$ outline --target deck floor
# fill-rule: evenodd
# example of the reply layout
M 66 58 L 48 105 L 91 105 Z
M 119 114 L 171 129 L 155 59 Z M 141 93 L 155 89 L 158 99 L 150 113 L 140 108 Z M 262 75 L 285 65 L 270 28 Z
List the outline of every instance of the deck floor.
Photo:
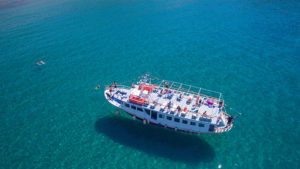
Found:
M 173 95 L 171 98 L 167 98 L 168 94 L 162 94 L 160 97 L 160 89 L 156 89 L 148 95 L 148 97 L 150 104 L 146 106 L 147 108 L 152 109 L 158 112 L 162 112 L 168 114 L 173 114 L 176 116 L 183 117 L 183 116 L 188 119 L 192 119 L 197 121 L 202 119 L 211 121 L 211 123 L 215 124 L 218 122 L 218 118 L 220 114 L 220 110 L 217 105 L 209 106 L 206 102 L 197 107 L 195 106 L 196 98 L 197 97 L 192 94 L 182 92 L 182 97 L 180 101 L 177 100 L 180 94 L 177 90 L 168 89 L 172 91 Z M 129 101 L 129 97 L 132 93 L 134 95 L 138 95 L 140 94 L 140 90 L 138 90 L 138 86 L 137 85 L 133 88 L 127 89 L 118 89 L 120 88 L 114 89 L 114 96 L 127 102 Z M 177 105 L 181 107 L 181 111 L 179 114 L 176 109 Z M 152 101 L 156 100 L 157 104 L 153 107 Z M 126 93 L 122 95 L 116 91 L 120 91 L 120 90 Z M 168 108 L 167 104 L 170 102 L 171 100 L 171 108 Z M 191 103 L 188 103 L 189 96 L 192 100 Z M 203 114 L 206 110 L 206 116 L 203 116 Z M 185 113 L 184 108 L 188 108 L 186 112 Z

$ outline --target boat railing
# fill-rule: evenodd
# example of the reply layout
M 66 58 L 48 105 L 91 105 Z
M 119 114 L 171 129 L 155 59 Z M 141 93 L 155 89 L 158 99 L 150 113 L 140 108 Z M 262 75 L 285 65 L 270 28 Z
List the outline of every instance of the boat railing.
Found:
M 199 92 L 205 91 L 217 94 L 218 95 L 222 94 L 221 92 L 217 92 L 217 91 L 210 90 L 200 87 L 195 86 L 182 83 L 168 80 L 162 80 L 162 82 L 167 82 L 171 85 L 169 86 L 177 86 L 183 88 L 188 88 L 189 92 L 191 89 L 191 91 L 195 90 L 194 92 L 198 93 Z M 162 85 L 163 85 L 163 83 L 159 84 Z
M 153 84 L 156 88 L 161 89 L 166 89 L 165 83 L 167 82 L 169 85 L 169 89 L 171 89 L 179 92 L 183 92 L 188 94 L 192 94 L 195 96 L 199 95 L 200 97 L 209 99 L 213 99 L 218 105 L 220 102 L 224 102 L 223 99 L 222 93 L 216 91 L 210 90 L 203 88 L 182 83 L 168 80 L 160 79 L 156 77 L 152 76 L 154 77 L 150 78 L 149 77 L 150 81 L 149 82 Z M 144 75 L 143 75 L 136 78 L 125 82 L 119 83 L 119 85 L 117 86 L 121 87 L 121 86 L 127 89 L 129 89 L 131 88 L 122 84 L 128 84 L 132 82 L 138 84 L 142 82 L 141 79 L 144 79 Z M 151 79 L 155 79 L 156 80 L 152 80 L 151 82 Z M 135 82 L 138 81 L 137 83 Z
M 221 92 L 218 92 L 199 87 L 186 84 L 172 81 L 166 80 L 161 80 L 159 84 L 158 83 L 157 88 L 162 89 L 166 89 L 165 83 L 168 82 L 169 86 L 169 89 L 175 90 L 179 92 L 183 92 L 189 94 L 191 94 L 195 96 L 199 95 L 199 96 L 204 98 L 211 99 L 215 100 L 217 103 L 218 104 L 221 102 L 223 102 L 223 97 Z
M 209 95 L 206 95 L 201 93 L 197 93 L 190 90 L 190 91 L 184 88 L 178 88 L 173 87 L 169 88 L 169 89 L 177 91 L 178 93 L 181 92 L 182 92 L 194 95 L 194 97 L 198 95 L 203 98 L 210 99 L 211 99 L 215 100 L 218 105 L 220 103 L 218 102 L 224 101 L 218 98 L 214 97 L 213 97 Z M 130 90 L 131 88 L 130 86 L 122 85 L 117 85 L 117 88 L 122 88 Z M 164 87 L 160 87 L 159 85 L 155 84 L 153 84 L 155 88 L 160 89 L 167 89 Z M 105 86 L 105 90 L 108 90 L 110 87 L 111 86 L 107 85 Z M 112 88 L 114 89 L 114 87 L 112 84 Z

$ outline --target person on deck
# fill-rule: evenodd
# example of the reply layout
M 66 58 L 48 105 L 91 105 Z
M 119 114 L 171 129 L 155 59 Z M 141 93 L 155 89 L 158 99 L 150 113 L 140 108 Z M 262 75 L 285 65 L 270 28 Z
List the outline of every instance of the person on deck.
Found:
M 228 122 L 226 123 L 230 124 L 232 122 L 233 118 L 234 117 L 230 116 L 228 118 Z
M 163 94 L 163 89 L 161 89 L 160 94 Z
M 117 84 L 115 80 L 114 83 L 114 88 L 117 88 Z
M 110 85 L 109 88 L 110 93 L 112 93 L 113 89 L 112 85 Z
M 209 114 L 208 116 L 206 111 L 204 111 L 202 115 L 206 117 L 210 117 Z
M 198 94 L 196 101 L 196 106 L 200 105 L 199 104 L 200 96 Z
M 179 106 L 177 106 L 178 113 L 179 112 L 181 111 L 181 107 Z
M 168 106 L 168 109 L 170 109 L 172 104 L 170 100 L 167 106 Z
M 169 88 L 168 82 L 165 83 L 166 88 Z

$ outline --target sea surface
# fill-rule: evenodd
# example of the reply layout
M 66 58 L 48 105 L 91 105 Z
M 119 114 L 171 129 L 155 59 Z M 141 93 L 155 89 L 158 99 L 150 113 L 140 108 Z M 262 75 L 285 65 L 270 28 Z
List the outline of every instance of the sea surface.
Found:
M 247 168 L 300 169 L 300 1 L 294 0 L 121 0 L 1 0 L 0 5 L 0 169 L 67 168 L 101 168 L 105 169 L 138 168 L 176 169 L 217 168 L 221 164 L 223 168 Z M 191 135 L 142 124 L 142 122 L 134 121 L 121 111 L 119 116 L 113 115 L 117 109 L 104 100 L 104 86 L 116 81 L 120 83 L 137 77 L 147 72 L 162 79 L 173 80 L 222 92 L 227 105 L 242 113 L 236 120 L 233 128 L 230 132 L 216 135 Z M 42 60 L 47 64 L 37 67 L 36 62 Z M 98 83 L 102 86 L 98 91 L 93 89 Z

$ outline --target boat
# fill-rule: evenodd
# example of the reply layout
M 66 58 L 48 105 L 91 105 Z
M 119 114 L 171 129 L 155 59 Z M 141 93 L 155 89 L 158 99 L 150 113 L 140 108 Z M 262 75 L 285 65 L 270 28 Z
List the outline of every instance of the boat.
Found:
M 156 77 L 146 74 L 132 80 L 122 83 L 118 84 L 115 82 L 111 85 L 107 85 L 105 88 L 104 95 L 108 102 L 129 114 L 134 120 L 137 119 L 142 120 L 144 124 L 153 124 L 162 127 L 171 129 L 176 131 L 180 131 L 197 134 L 211 134 L 227 132 L 232 129 L 234 120 L 235 118 L 227 113 L 222 93 L 194 86 L 168 80 L 163 80 Z M 130 87 L 131 81 L 133 82 Z

